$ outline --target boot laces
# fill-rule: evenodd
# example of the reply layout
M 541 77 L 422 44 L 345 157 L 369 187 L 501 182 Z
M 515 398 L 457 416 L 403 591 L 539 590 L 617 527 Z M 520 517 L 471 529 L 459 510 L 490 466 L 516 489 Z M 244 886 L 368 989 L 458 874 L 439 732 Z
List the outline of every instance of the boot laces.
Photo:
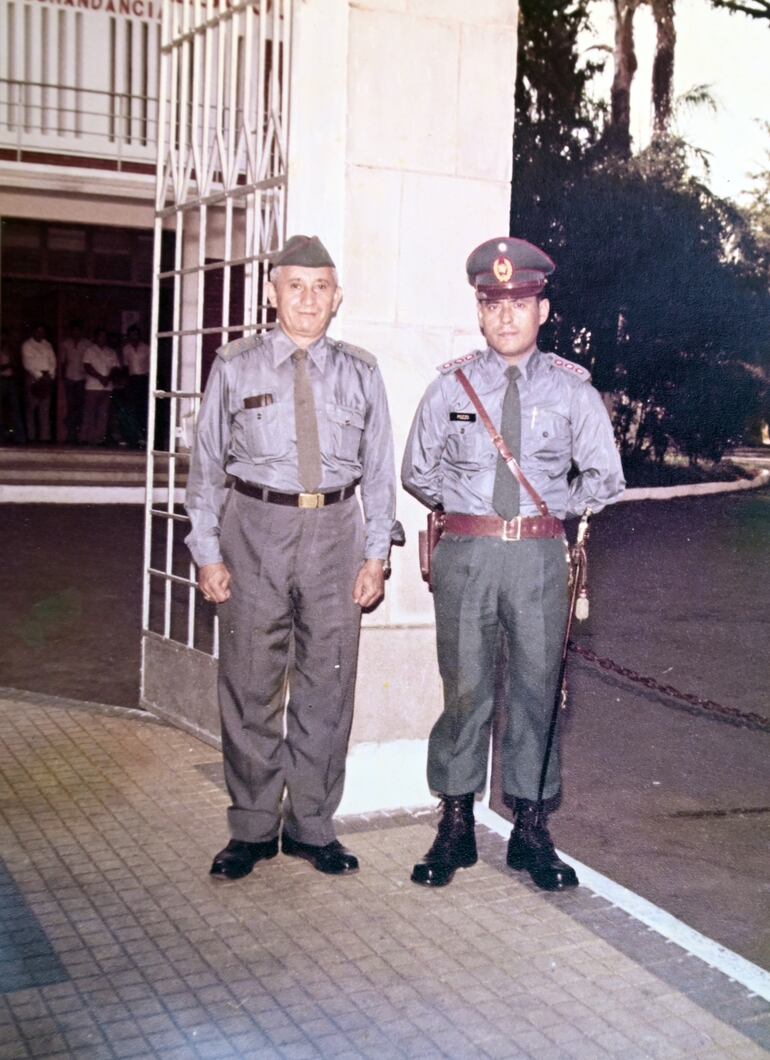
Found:
M 473 827 L 472 810 L 470 816 L 465 808 L 461 797 L 445 797 L 441 798 L 439 805 L 442 811 L 442 815 L 438 823 L 437 836 L 437 841 L 444 841 L 456 838 L 460 834 Z
M 549 832 L 546 821 L 536 815 L 537 814 L 523 816 L 519 818 L 522 838 L 528 845 L 536 848 L 546 854 L 555 855 L 555 846 Z
M 462 797 L 442 796 L 439 803 L 442 813 L 438 822 L 437 831 L 430 849 L 426 855 L 427 860 L 450 859 L 456 855 L 458 844 L 463 845 L 473 841 L 474 823 L 472 805 L 465 810 Z

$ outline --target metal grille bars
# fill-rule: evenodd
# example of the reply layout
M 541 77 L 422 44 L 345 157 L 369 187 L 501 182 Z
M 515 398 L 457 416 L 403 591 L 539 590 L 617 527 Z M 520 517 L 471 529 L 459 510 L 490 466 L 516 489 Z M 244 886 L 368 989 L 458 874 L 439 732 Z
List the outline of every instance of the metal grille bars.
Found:
M 143 612 L 143 690 L 149 653 L 159 640 L 216 656 L 216 629 L 211 610 L 196 599 L 193 569 L 183 544 L 188 519 L 179 507 L 201 393 L 216 347 L 232 338 L 268 326 L 268 311 L 263 298 L 266 257 L 284 238 L 291 17 L 291 0 L 227 0 L 164 0 L 162 27 L 155 224 L 152 348 L 152 388 L 149 414 Z

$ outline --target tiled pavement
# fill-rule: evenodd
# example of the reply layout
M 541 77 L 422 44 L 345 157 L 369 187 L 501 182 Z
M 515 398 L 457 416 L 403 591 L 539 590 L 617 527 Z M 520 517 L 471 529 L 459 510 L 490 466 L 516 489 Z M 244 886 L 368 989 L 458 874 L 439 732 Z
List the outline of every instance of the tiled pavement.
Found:
M 403 814 L 343 820 L 339 830 L 362 859 L 362 872 L 348 879 L 325 878 L 303 862 L 279 856 L 236 884 L 216 884 L 206 876 L 210 858 L 223 841 L 225 805 L 216 752 L 186 735 L 126 711 L 90 708 L 31 694 L 0 696 L 1 833 L 0 864 L 0 1057 L 163 1058 L 447 1057 L 470 1058 L 747 1058 L 770 1056 L 770 1006 L 585 890 L 548 896 L 504 868 L 504 842 L 480 828 L 481 861 L 444 891 L 428 892 L 408 884 L 409 867 L 431 842 L 432 816 Z

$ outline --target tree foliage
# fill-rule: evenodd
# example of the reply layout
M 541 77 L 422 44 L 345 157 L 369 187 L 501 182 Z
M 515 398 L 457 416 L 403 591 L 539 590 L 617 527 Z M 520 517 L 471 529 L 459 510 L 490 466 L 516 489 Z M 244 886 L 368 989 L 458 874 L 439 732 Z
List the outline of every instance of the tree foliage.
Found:
M 590 104 L 587 87 L 596 67 L 580 63 L 577 34 L 588 22 L 588 8 L 582 0 L 557 6 L 537 0 L 521 0 L 522 64 L 519 69 L 511 231 L 545 248 L 558 265 L 552 284 L 552 316 L 543 336 L 548 347 L 588 366 L 599 389 L 616 395 L 616 428 L 625 457 L 662 457 L 672 445 L 694 460 L 701 455 L 714 457 L 741 437 L 747 419 L 758 416 L 763 397 L 762 376 L 755 366 L 767 365 L 770 316 L 767 275 L 752 224 L 736 207 L 717 198 L 688 171 L 689 147 L 674 135 L 659 133 L 648 149 L 632 157 L 620 156 L 605 133 L 612 116 L 603 106 Z M 548 41 L 558 45 L 559 72 L 548 59 Z
M 758 263 L 765 270 L 770 284 L 770 149 L 766 153 L 766 167 L 752 176 L 753 185 L 748 198 L 748 204 L 744 212 L 758 252 L 761 257 Z M 770 122 L 764 122 L 763 127 L 766 135 L 770 137 Z
M 713 6 L 744 14 L 756 19 L 762 19 L 770 21 L 770 0 L 712 0 Z

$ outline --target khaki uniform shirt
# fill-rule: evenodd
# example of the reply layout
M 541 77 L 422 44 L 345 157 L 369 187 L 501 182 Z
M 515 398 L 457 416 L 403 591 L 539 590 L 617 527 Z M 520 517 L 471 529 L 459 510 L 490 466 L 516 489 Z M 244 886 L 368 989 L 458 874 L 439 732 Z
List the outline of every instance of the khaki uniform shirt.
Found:
M 186 541 L 198 566 L 222 561 L 219 546 L 220 515 L 226 494 L 226 474 L 281 492 L 298 493 L 304 490 L 298 479 L 294 397 L 294 368 L 291 356 L 297 346 L 278 327 L 261 335 L 237 340 L 221 349 L 212 368 L 198 418 L 185 502 L 193 527 Z M 365 523 L 365 559 L 387 559 L 395 518 L 395 472 L 390 417 L 382 378 L 373 355 L 325 336 L 309 347 L 308 369 L 316 407 L 322 467 L 321 493 L 336 490 L 359 480 Z
M 590 375 L 584 368 L 555 355 L 535 350 L 524 363 L 518 383 L 521 407 L 521 451 L 519 462 L 525 475 L 556 518 L 580 515 L 588 508 L 594 513 L 617 499 L 626 487 L 609 416 L 598 392 L 590 384 Z M 403 485 L 430 507 L 443 506 L 445 511 L 481 515 L 494 514 L 492 500 L 498 452 L 453 371 L 460 366 L 478 394 L 494 425 L 499 428 L 507 383 L 505 360 L 489 348 L 440 367 L 441 374 L 429 387 L 417 411 L 406 446 L 402 468 Z M 540 514 L 526 490 L 520 489 L 520 513 L 526 517 Z M 567 478 L 573 461 L 578 471 L 570 483 Z

